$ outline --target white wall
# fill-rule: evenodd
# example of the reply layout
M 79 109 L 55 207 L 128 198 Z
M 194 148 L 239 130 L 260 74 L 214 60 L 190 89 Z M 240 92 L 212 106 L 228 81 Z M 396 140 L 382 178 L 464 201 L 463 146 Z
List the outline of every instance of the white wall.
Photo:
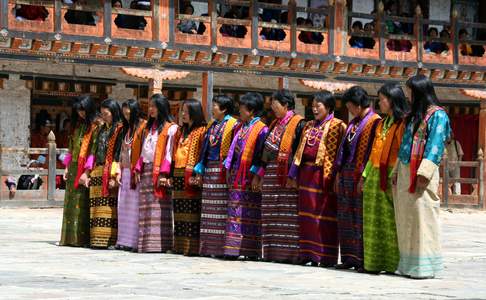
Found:
M 355 12 L 369 14 L 373 11 L 374 7 L 374 0 L 361 0 L 357 1 L 353 1 L 353 12 Z M 372 21 L 371 19 L 353 18 L 351 24 L 356 21 L 361 21 L 363 24 L 363 26 L 368 23 Z
M 430 20 L 434 20 L 449 21 L 450 19 L 451 0 L 430 0 L 429 15 Z M 433 25 L 431 26 L 438 28 L 439 32 L 443 29 L 443 26 Z
M 297 7 L 307 7 L 307 0 L 296 0 Z M 297 18 L 301 17 L 303 18 L 307 18 L 308 16 L 308 14 L 303 12 L 298 12 L 297 14 Z M 288 0 L 282 0 L 282 4 L 285 5 L 289 4 L 288 3 Z

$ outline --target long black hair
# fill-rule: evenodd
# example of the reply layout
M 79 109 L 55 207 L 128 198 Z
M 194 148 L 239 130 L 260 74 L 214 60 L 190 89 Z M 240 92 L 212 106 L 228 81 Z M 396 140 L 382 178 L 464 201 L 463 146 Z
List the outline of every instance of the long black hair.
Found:
M 96 105 L 92 98 L 88 95 L 82 95 L 84 96 L 79 96 L 75 98 L 73 103 L 71 121 L 72 119 L 72 129 L 76 128 L 82 122 L 88 127 L 93 123 L 97 116 L 97 112 Z M 86 116 L 84 120 L 81 121 L 78 114 L 78 111 L 84 111 Z
M 133 99 L 129 99 L 122 104 L 122 111 L 124 107 L 130 110 L 130 120 L 127 120 L 123 114 L 121 115 L 123 116 L 122 121 L 123 121 L 125 134 L 130 129 L 132 133 L 133 133 L 136 128 L 138 127 L 140 121 L 141 113 L 141 109 L 139 104 L 137 100 Z
M 109 98 L 104 100 L 101 104 L 101 108 L 104 108 L 109 110 L 112 116 L 112 125 L 115 125 L 120 122 L 122 118 L 121 115 L 121 109 L 119 103 L 113 99 Z
M 411 89 L 411 112 L 407 118 L 407 124 L 413 123 L 413 132 L 415 133 L 426 114 L 428 108 L 432 105 L 438 105 L 440 104 L 436 95 L 433 85 L 432 81 L 427 77 L 423 75 L 415 75 L 406 81 L 406 86 Z
M 405 95 L 401 86 L 395 83 L 385 83 L 378 91 L 378 93 L 386 97 L 390 103 L 393 114 L 395 121 L 401 120 L 407 116 L 409 112 L 409 106 Z
M 160 94 L 155 94 L 151 96 L 151 101 L 155 106 L 157 110 L 157 120 L 149 116 L 147 126 L 150 130 L 154 124 L 157 126 L 157 130 L 159 133 L 165 122 L 173 122 L 174 119 L 170 112 L 170 105 L 168 99 L 164 95 Z
M 183 124 L 183 129 L 185 133 L 189 133 L 193 129 L 206 125 L 206 122 L 202 106 L 200 102 L 198 100 L 194 99 L 188 99 L 183 101 L 183 107 L 184 105 L 188 108 L 189 117 L 193 124 L 189 128 L 189 124 Z

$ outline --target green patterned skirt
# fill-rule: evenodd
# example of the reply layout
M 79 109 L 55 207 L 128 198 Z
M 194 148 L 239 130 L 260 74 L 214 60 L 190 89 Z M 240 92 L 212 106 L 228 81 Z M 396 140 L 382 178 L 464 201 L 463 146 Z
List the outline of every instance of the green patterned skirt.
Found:
M 89 246 L 90 241 L 89 196 L 89 192 L 87 188 L 83 186 L 78 187 L 78 189 L 74 189 L 74 182 L 77 172 L 77 161 L 72 161 L 69 166 L 65 192 L 63 216 L 60 246 L 79 246 L 77 247 Z
M 380 187 L 380 173 L 378 168 L 371 168 L 369 173 L 364 183 L 363 192 L 363 227 L 364 249 L 364 268 L 368 271 L 376 272 L 383 271 L 395 273 L 399 260 L 399 254 L 393 201 L 390 181 L 386 193 Z

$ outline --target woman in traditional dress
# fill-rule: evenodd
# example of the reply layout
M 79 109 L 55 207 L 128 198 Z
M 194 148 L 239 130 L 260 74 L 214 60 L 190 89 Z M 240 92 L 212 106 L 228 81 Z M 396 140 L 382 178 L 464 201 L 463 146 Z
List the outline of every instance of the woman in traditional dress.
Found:
M 300 136 L 305 123 L 304 118 L 294 112 L 295 102 L 293 94 L 288 90 L 279 90 L 273 94 L 271 106 L 276 118 L 269 127 L 269 133 L 265 141 L 262 154 L 262 165 L 256 176 L 262 186 L 262 258 L 269 261 L 292 263 L 297 263 L 299 256 L 298 196 L 298 190 L 290 188 L 286 188 L 289 169 L 294 154 L 300 141 Z
M 59 245 L 64 246 L 88 247 L 90 242 L 89 207 L 89 191 L 86 186 L 87 182 L 79 180 L 84 171 L 84 167 L 92 145 L 93 138 L 93 134 L 96 130 L 96 125 L 94 121 L 96 117 L 96 107 L 94 101 L 88 96 L 83 96 L 75 99 L 72 116 L 71 118 L 74 130 L 69 138 L 69 151 L 66 155 L 63 162 L 66 168 L 64 175 L 64 179 L 66 182 L 61 239 Z
M 173 214 L 171 193 L 169 189 L 171 185 L 170 180 L 171 168 L 174 145 L 174 138 L 179 127 L 173 123 L 173 118 L 170 114 L 170 108 L 169 103 L 166 97 L 160 94 L 155 94 L 150 98 L 148 109 L 148 114 L 149 118 L 143 134 L 142 148 L 141 155 L 135 167 L 135 183 L 140 182 L 139 213 L 139 225 L 138 252 L 165 252 L 173 250 Z
M 223 163 L 228 154 L 233 138 L 234 130 L 237 125 L 237 120 L 231 116 L 234 110 L 233 99 L 224 95 L 218 95 L 213 98 L 213 107 L 212 112 L 214 119 L 208 126 L 203 142 L 202 150 L 200 156 L 200 161 L 193 170 L 197 175 L 197 181 L 202 183 L 202 197 L 200 231 L 200 246 L 199 255 L 206 256 L 222 257 L 224 254 L 224 240 L 226 225 L 226 220 L 228 216 L 228 187 L 226 181 L 225 169 L 223 167 Z
M 340 248 L 341 264 L 335 266 L 339 269 L 346 269 L 355 268 L 358 272 L 363 272 L 363 213 L 362 192 L 359 185 L 365 166 L 368 160 L 374 138 L 376 126 L 378 125 L 380 118 L 373 110 L 370 106 L 371 102 L 366 91 L 357 85 L 347 90 L 343 95 L 343 99 L 348 110 L 354 118 L 349 124 L 346 133 L 345 137 L 341 143 L 336 161 L 337 183 L 336 189 L 338 196 L 338 231 Z
M 259 114 L 262 112 L 264 103 L 262 95 L 258 93 L 250 92 L 241 97 L 239 109 L 242 126 L 235 135 L 225 162 L 228 178 L 229 192 L 228 215 L 225 238 L 224 255 L 228 257 L 245 257 L 251 259 L 258 259 L 261 255 L 261 192 L 258 180 L 253 180 L 261 165 L 261 152 L 269 128 L 260 120 Z
M 338 258 L 338 246 L 336 209 L 336 196 L 333 190 L 334 177 L 333 172 L 333 164 L 340 144 L 346 129 L 344 122 L 334 117 L 335 97 L 327 90 L 314 95 L 312 109 L 315 120 L 308 122 L 305 127 L 289 173 L 289 186 L 298 187 L 299 193 L 298 213 L 299 227 L 299 259 L 302 264 L 310 263 L 315 266 L 330 267 L 336 265 Z
M 395 172 L 394 202 L 400 260 L 398 267 L 398 273 L 415 278 L 434 278 L 442 268 L 439 219 L 440 199 L 438 195 L 439 181 L 439 165 L 443 155 L 445 144 L 451 133 L 450 122 L 446 112 L 440 106 L 431 80 L 422 74 L 409 78 L 406 84 L 411 99 L 411 112 L 406 120 L 405 131 L 399 153 L 397 166 Z
M 200 182 L 197 181 L 194 171 L 194 167 L 199 160 L 200 153 L 206 128 L 206 124 L 202 106 L 198 100 L 192 99 L 184 101 L 182 107 L 182 121 L 183 125 L 176 138 L 176 145 L 172 192 L 174 212 L 174 252 L 186 255 L 195 255 L 199 253 L 199 240 L 201 207 L 201 193 Z
M 121 111 L 120 106 L 114 99 L 106 99 L 101 104 L 101 114 L 104 124 L 101 126 L 96 134 L 92 149 L 85 166 L 85 174 L 89 176 L 90 219 L 90 246 L 93 248 L 107 248 L 115 245 L 117 237 L 117 194 L 116 183 L 115 179 L 116 175 L 113 162 L 116 162 L 116 156 L 119 151 L 120 143 L 119 135 L 123 126 L 121 122 Z
M 380 112 L 386 116 L 377 126 L 371 154 L 363 174 L 364 181 L 363 190 L 363 222 L 364 256 L 364 268 L 366 272 L 378 273 L 382 271 L 393 274 L 397 269 L 399 257 L 392 192 L 390 176 L 396 162 L 404 130 L 404 119 L 408 111 L 408 103 L 401 87 L 393 83 L 387 83 L 378 90 Z
M 141 114 L 140 106 L 137 100 L 131 99 L 123 103 L 122 107 L 123 121 L 123 129 L 121 133 L 122 142 L 118 161 L 117 176 L 117 181 L 119 186 L 118 203 L 118 227 L 117 248 L 130 251 L 136 251 L 138 246 L 139 224 L 139 184 L 135 183 L 133 172 L 136 164 L 141 154 L 141 144 L 142 134 L 146 126 L 146 121 L 140 118 Z

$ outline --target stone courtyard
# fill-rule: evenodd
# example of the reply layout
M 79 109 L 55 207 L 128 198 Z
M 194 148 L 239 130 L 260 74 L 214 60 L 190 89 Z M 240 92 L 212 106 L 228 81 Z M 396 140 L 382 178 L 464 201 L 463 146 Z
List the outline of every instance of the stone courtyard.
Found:
M 396 276 L 359 274 L 349 271 L 258 262 L 231 261 L 163 254 L 140 254 L 117 251 L 62 247 L 55 246 L 59 236 L 62 214 L 62 209 L 0 209 L 0 299 L 215 299 L 412 299 L 486 299 L 486 212 L 479 212 L 455 210 L 442 212 L 443 230 L 443 249 L 445 269 L 439 278 L 431 280 L 413 280 Z

